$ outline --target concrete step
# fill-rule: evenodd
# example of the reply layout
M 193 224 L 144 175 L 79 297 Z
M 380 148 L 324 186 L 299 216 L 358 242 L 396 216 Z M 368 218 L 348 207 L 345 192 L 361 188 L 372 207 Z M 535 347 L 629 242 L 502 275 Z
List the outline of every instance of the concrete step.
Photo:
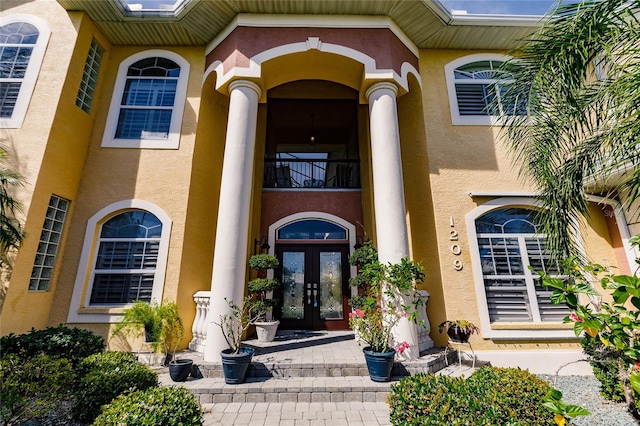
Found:
M 325 360 L 318 362 L 300 362 L 284 360 L 269 361 L 265 360 L 261 361 L 259 356 L 255 356 L 247 373 L 248 378 L 290 378 L 313 377 L 338 377 L 369 376 L 366 364 L 363 355 L 358 361 L 338 362 Z M 395 361 L 391 376 L 405 376 L 420 373 L 437 372 L 458 359 L 456 353 L 451 351 L 445 354 L 442 349 L 426 351 L 417 361 Z M 197 358 L 192 356 L 194 362 L 203 378 L 223 378 L 222 363 L 205 362 L 198 356 Z M 189 358 L 189 354 L 180 356 L 180 358 Z
M 395 378 L 390 382 L 374 382 L 367 376 L 319 377 L 260 378 L 252 377 L 247 379 L 245 383 L 234 385 L 225 384 L 224 379 L 218 378 L 189 379 L 181 383 L 172 382 L 167 373 L 162 373 L 159 378 L 162 385 L 178 385 L 186 388 L 197 397 L 201 404 L 220 403 L 285 403 L 362 402 L 385 402 L 392 384 L 400 378 Z

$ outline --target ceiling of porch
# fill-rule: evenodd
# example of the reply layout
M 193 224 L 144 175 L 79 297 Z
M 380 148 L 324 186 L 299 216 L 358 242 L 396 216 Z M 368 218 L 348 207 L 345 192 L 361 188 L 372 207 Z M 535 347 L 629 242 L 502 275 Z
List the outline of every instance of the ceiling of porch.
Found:
M 539 25 L 539 17 L 525 16 L 454 16 L 437 0 L 283 0 L 264 1 L 260 0 L 187 0 L 177 3 L 176 9 L 147 11 L 131 10 L 122 0 L 57 0 L 68 11 L 85 11 L 110 41 L 116 45 L 206 45 L 216 38 L 240 14 L 352 16 L 389 17 L 418 48 L 495 49 L 508 49 L 514 47 L 517 40 L 527 35 Z M 326 26 L 331 26 L 331 19 L 326 19 Z

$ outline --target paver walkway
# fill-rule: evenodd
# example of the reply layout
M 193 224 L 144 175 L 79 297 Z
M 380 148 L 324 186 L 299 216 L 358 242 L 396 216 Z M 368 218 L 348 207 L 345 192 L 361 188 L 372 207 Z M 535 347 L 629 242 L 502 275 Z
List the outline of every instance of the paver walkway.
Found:
M 353 338 L 353 332 L 321 332 L 307 333 L 281 332 L 274 342 L 266 343 L 249 340 L 244 343 L 257 349 L 252 362 L 256 365 L 276 363 L 280 366 L 279 372 L 286 376 L 260 379 L 248 379 L 248 383 L 243 385 L 224 385 L 223 379 L 190 379 L 182 385 L 192 389 L 199 388 L 201 403 L 205 411 L 204 426 L 258 425 L 263 426 L 275 425 L 290 426 L 312 425 L 317 426 L 363 426 L 390 425 L 388 404 L 384 401 L 388 387 L 382 390 L 379 383 L 372 382 L 368 376 L 358 376 L 357 371 L 364 367 L 362 350 Z M 448 375 L 471 375 L 472 369 L 467 366 L 450 365 L 439 372 Z M 202 361 L 202 354 L 191 352 L 181 357 L 194 359 L 194 363 L 206 368 L 206 363 Z M 160 376 L 161 383 L 175 385 L 164 371 Z M 214 395 L 207 394 L 215 388 Z M 358 364 L 359 368 L 354 369 L 353 364 Z M 263 392 L 272 392 L 266 396 Z
M 389 418 L 389 406 L 384 402 L 314 402 L 310 403 L 236 403 L 204 404 L 205 413 L 204 420 L 204 426 L 227 426 L 234 425 L 267 426 L 275 425 L 286 426 L 361 426 L 390 425 Z

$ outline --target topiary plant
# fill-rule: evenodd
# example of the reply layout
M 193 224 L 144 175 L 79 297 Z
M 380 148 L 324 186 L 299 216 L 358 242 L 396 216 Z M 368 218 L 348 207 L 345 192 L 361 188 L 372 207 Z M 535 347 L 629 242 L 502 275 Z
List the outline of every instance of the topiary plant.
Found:
M 248 285 L 249 292 L 253 294 L 253 298 L 249 301 L 251 310 L 257 317 L 257 321 L 264 321 L 272 308 L 278 304 L 278 300 L 273 298 L 268 298 L 266 293 L 279 289 L 281 285 L 278 279 L 270 278 L 266 278 L 266 271 L 277 268 L 279 264 L 277 257 L 267 254 L 255 254 L 250 257 L 249 262 L 249 266 L 254 270 L 258 271 L 259 277 L 250 281 Z
M 194 395 L 184 388 L 171 386 L 169 387 L 156 387 L 121 395 L 108 405 L 104 407 L 102 412 L 96 419 L 94 424 L 104 426 L 136 426 L 143 425 L 184 426 L 201 425 L 203 421 L 203 412 Z

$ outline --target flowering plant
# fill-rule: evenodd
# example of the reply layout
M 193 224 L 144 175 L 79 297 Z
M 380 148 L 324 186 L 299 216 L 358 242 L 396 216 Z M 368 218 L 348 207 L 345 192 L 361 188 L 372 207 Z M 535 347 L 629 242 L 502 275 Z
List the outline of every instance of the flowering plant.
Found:
M 416 296 L 416 284 L 422 282 L 425 276 L 422 272 L 422 266 L 403 257 L 400 263 L 384 265 L 378 261 L 376 250 L 368 242 L 351 256 L 350 262 L 360 267 L 358 282 L 363 283 L 362 289 L 364 294 L 351 299 L 353 311 L 349 315 L 349 325 L 356 333 L 358 340 L 370 346 L 373 352 L 389 352 L 392 348 L 401 354 L 410 347 L 406 341 L 397 343 L 394 348 L 393 329 L 401 319 L 405 318 L 412 321 L 416 321 L 417 312 L 416 308 L 420 301 Z M 367 256 L 357 256 L 359 252 L 363 252 Z
M 370 347 L 373 352 L 389 352 L 392 345 L 392 329 L 402 317 L 408 317 L 407 312 L 400 312 L 394 309 L 382 308 L 378 308 L 374 309 L 370 309 L 366 312 L 360 309 L 355 309 L 349 316 L 349 321 L 350 327 L 358 332 L 358 339 Z M 402 342 L 394 348 L 397 352 L 402 353 L 410 346 L 407 342 Z

